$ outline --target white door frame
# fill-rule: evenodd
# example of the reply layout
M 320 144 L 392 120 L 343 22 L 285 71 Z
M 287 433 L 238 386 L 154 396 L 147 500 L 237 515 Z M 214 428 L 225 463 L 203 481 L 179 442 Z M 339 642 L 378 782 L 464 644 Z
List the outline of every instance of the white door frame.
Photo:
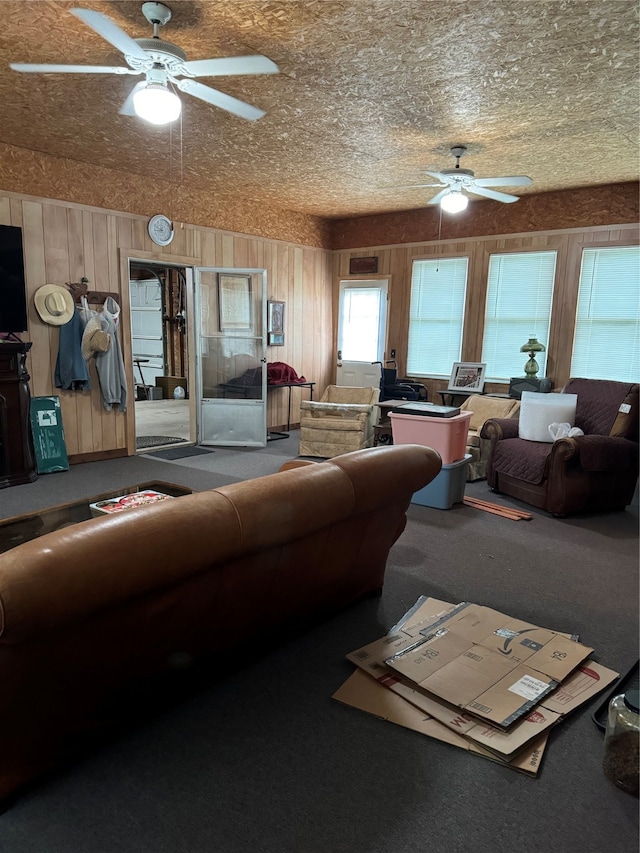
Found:
M 387 338 L 389 278 L 384 276 L 358 279 L 343 279 L 339 280 L 338 297 L 338 315 L 336 365 L 336 384 L 363 387 L 379 387 L 381 378 L 381 367 L 375 361 L 384 362 Z M 345 291 L 360 288 L 377 288 L 380 292 L 380 308 L 376 359 L 369 361 L 348 361 L 342 358 L 343 341 L 342 336 L 342 321 L 343 299 Z

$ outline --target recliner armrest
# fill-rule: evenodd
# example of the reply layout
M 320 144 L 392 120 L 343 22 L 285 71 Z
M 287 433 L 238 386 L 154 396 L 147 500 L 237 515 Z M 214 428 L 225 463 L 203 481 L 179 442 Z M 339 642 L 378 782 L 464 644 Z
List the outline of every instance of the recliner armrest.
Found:
M 479 436 L 484 439 L 489 439 L 497 441 L 505 439 L 518 437 L 519 418 L 489 418 L 483 425 Z
M 639 448 L 637 443 L 626 438 L 598 435 L 585 435 L 572 438 L 563 438 L 556 441 L 552 450 L 552 455 L 564 462 L 575 459 L 585 471 L 624 471 L 630 469 L 637 469 L 639 457 Z

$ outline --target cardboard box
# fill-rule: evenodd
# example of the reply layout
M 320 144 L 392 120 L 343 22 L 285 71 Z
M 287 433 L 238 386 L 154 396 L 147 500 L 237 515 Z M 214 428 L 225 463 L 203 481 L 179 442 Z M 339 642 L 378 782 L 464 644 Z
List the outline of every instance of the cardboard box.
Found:
M 505 729 L 530 712 L 570 674 L 594 650 L 556 632 L 533 625 L 480 605 L 464 602 L 438 620 L 420 631 L 421 637 L 408 647 L 395 651 L 384 662 L 406 681 L 412 682 L 432 696 Z
M 152 504 L 165 499 L 170 499 L 172 496 L 153 490 L 143 490 L 114 498 L 97 502 L 91 503 L 90 508 L 92 516 L 97 517 L 117 513 L 130 508 Z
M 360 670 L 356 670 L 332 696 L 335 700 L 375 716 L 382 720 L 397 724 L 421 734 L 464 750 L 473 755 L 487 759 L 521 773 L 535 777 L 539 770 L 549 735 L 543 734 L 511 761 L 504 761 L 494 754 L 446 727 L 405 700 L 387 689 L 373 678 Z
M 438 418 L 416 415 L 407 415 L 391 411 L 389 415 L 391 420 L 393 440 L 394 444 L 415 444 L 432 447 L 440 454 L 443 464 L 448 464 L 464 458 L 466 449 L 469 424 L 473 412 L 463 412 L 456 416 L 449 418 Z
M 347 657 L 382 686 L 394 693 L 446 727 L 504 761 L 511 762 L 518 756 L 524 758 L 540 740 L 541 736 L 571 712 L 604 689 L 618 677 L 618 673 L 590 660 L 580 665 L 562 684 L 528 715 L 506 731 L 481 721 L 451 705 L 433 697 L 403 681 L 384 662 L 390 649 L 397 650 L 411 647 L 422 630 L 440 620 L 442 616 L 454 611 L 455 606 L 439 600 L 421 597 L 416 604 L 391 630 L 388 635 L 351 653 Z M 570 640 L 569 635 L 561 635 Z

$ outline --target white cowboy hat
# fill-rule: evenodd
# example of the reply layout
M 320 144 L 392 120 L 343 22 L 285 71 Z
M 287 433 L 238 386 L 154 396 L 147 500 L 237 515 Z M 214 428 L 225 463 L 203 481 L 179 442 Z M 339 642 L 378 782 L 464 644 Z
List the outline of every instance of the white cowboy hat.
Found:
M 103 330 L 101 320 L 97 317 L 93 317 L 86 324 L 83 334 L 81 344 L 82 356 L 87 362 L 94 353 L 105 352 L 109 349 L 111 342 L 109 334 Z
M 46 284 L 38 289 L 33 296 L 36 309 L 41 319 L 46 323 L 56 326 L 64 325 L 70 321 L 74 314 L 75 308 L 73 297 L 69 290 L 63 286 L 54 284 Z

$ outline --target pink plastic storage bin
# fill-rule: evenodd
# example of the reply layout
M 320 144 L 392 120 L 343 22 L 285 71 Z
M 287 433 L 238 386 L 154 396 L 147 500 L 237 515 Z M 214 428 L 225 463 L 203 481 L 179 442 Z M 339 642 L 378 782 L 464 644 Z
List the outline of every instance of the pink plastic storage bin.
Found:
M 449 418 L 443 418 L 415 415 L 406 415 L 399 413 L 390 412 L 393 440 L 394 444 L 417 444 L 431 447 L 438 451 L 442 459 L 442 464 L 448 464 L 465 458 L 469 425 L 472 415 L 471 411 Z

